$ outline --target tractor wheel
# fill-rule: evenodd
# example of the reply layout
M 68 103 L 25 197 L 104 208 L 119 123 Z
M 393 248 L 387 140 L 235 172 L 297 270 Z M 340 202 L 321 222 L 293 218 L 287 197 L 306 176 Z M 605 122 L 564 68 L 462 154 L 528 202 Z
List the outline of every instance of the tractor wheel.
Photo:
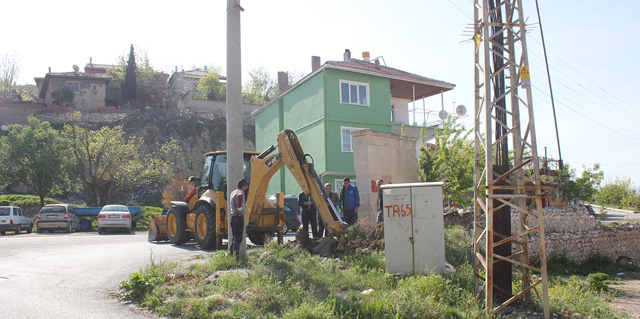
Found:
M 181 214 L 179 210 L 173 205 L 167 212 L 167 234 L 171 243 L 177 245 L 181 245 L 188 241 L 189 237 L 189 232 L 187 231 L 186 218 L 185 214 Z
M 195 222 L 195 238 L 197 242 L 201 249 L 216 249 L 216 233 L 215 229 L 216 225 L 215 208 L 207 204 L 203 204 L 198 207 L 196 211 Z
M 273 236 L 273 233 L 267 232 L 253 232 L 255 233 L 250 233 L 248 236 L 252 243 L 256 245 L 263 245 L 266 243 L 264 242 L 269 242 Z

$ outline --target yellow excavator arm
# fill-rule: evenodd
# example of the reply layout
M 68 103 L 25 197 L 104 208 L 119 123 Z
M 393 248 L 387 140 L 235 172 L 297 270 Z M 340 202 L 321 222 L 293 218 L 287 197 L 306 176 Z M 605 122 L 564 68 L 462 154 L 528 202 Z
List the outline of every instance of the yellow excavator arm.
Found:
M 330 208 L 325 205 L 325 200 L 328 196 L 314 168 L 313 163 L 306 162 L 309 155 L 304 154 L 296 135 L 292 130 L 285 130 L 278 134 L 277 144 L 273 145 L 260 154 L 251 158 L 251 181 L 247 195 L 245 223 L 250 224 L 262 213 L 268 185 L 270 179 L 283 165 L 288 168 L 302 189 L 304 193 L 311 197 L 316 208 L 325 224 L 325 229 L 333 236 L 338 236 L 337 249 L 343 249 L 348 226 L 342 219 L 330 199 Z M 279 152 L 273 155 L 269 155 L 277 148 Z

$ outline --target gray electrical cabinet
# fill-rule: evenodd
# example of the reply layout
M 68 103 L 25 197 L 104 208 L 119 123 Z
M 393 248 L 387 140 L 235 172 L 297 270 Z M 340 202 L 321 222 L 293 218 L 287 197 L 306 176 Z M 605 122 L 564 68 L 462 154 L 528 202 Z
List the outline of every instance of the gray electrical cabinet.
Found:
M 445 270 L 444 236 L 442 182 L 429 183 L 391 184 L 381 186 L 385 204 L 383 208 L 384 220 L 386 268 L 388 273 L 413 274 L 437 273 L 442 274 Z

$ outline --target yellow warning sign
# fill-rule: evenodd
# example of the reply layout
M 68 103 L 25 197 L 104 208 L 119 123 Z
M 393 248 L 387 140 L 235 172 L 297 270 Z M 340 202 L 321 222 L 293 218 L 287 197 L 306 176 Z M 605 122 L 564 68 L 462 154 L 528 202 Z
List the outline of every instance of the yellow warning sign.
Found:
M 474 39 L 476 43 L 477 47 L 480 47 L 481 43 L 481 39 L 478 33 L 477 32 L 474 36 Z
M 528 66 L 522 66 L 519 68 L 520 78 L 522 80 L 526 80 L 530 79 L 529 69 Z

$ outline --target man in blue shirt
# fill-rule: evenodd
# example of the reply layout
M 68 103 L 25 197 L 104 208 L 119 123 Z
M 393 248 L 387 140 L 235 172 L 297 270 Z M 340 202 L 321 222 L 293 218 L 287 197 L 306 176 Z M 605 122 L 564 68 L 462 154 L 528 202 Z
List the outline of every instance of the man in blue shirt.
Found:
M 347 176 L 343 180 L 343 186 L 340 190 L 340 204 L 345 220 L 350 226 L 356 224 L 358 217 L 358 209 L 360 205 L 360 201 L 358 189 L 356 186 L 350 184 L 350 180 Z

